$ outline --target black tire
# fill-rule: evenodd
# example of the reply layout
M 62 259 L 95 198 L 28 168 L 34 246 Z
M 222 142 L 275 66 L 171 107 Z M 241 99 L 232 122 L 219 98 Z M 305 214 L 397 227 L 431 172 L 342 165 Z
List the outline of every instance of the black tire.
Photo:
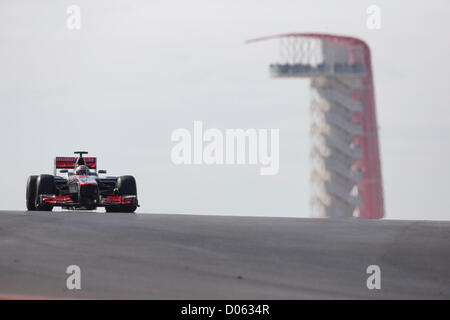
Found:
M 40 204 L 39 201 L 39 196 L 42 194 L 54 194 L 56 193 L 56 189 L 54 181 L 54 177 L 51 175 L 43 174 L 37 177 L 36 188 L 36 195 L 35 204 L 36 210 L 43 211 L 50 211 L 53 209 L 53 205 L 49 204 Z
M 119 177 L 116 184 L 119 194 L 120 195 L 136 195 L 137 197 L 137 191 L 136 182 L 134 177 L 129 175 L 127 176 L 123 176 Z
M 119 207 L 122 207 L 118 205 L 115 206 L 106 206 L 105 208 L 106 212 L 110 213 L 111 212 L 120 212 Z
M 28 211 L 35 211 L 36 209 L 35 203 L 36 199 L 36 189 L 37 177 L 39 176 L 33 175 L 28 178 L 26 189 L 26 206 Z
M 132 176 L 126 175 L 128 176 L 123 176 L 119 177 L 116 183 L 117 190 L 119 195 L 133 195 L 137 196 L 137 188 L 135 178 Z M 118 212 L 133 213 L 137 209 L 137 205 L 122 205 L 116 206 L 105 207 L 106 212 Z
M 137 206 L 135 205 L 116 205 L 112 206 L 107 206 L 105 207 L 105 211 L 108 213 L 114 212 L 119 213 L 117 212 L 126 213 L 134 213 L 134 212 L 137 208 Z

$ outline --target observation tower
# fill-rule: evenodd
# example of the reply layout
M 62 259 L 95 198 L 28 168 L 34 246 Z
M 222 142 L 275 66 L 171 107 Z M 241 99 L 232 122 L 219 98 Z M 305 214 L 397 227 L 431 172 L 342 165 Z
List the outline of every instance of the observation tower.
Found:
M 272 39 L 280 39 L 280 61 L 270 64 L 270 75 L 275 78 L 309 78 L 311 91 L 311 122 L 310 133 L 312 144 L 310 155 L 312 168 L 310 180 L 311 184 L 311 196 L 310 201 L 313 217 L 357 217 L 367 219 L 379 219 L 384 217 L 384 206 L 374 91 L 370 49 L 364 41 L 351 37 L 311 33 L 292 33 L 253 39 L 246 42 L 251 43 Z

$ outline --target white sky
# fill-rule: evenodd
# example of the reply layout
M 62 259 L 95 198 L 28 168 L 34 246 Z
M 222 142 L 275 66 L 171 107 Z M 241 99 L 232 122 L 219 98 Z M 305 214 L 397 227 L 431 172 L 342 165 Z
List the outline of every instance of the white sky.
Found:
M 1 158 L 0 209 L 25 209 L 25 181 L 30 174 L 51 173 L 54 156 L 71 155 L 75 149 L 86 149 L 99 158 L 100 167 L 113 175 L 133 174 L 137 180 L 142 212 L 286 216 L 309 216 L 309 83 L 305 80 L 277 80 L 269 78 L 268 65 L 276 56 L 278 41 L 245 46 L 245 39 L 287 32 L 325 32 L 361 37 L 372 49 L 387 219 L 450 219 L 450 87 L 448 79 L 450 68 L 449 21 L 450 5 L 448 1 L 222 1 L 11 1 L 0 2 L 0 110 Z M 192 130 L 193 120 L 202 120 L 207 128 L 280 128 L 280 174 L 275 176 L 259 176 L 259 166 L 174 166 L 170 159 L 172 130 L 184 127 Z M 73 3 L 81 7 L 81 31 L 71 31 L 66 28 L 66 8 Z M 368 30 L 366 26 L 366 8 L 373 3 L 381 7 L 381 30 Z

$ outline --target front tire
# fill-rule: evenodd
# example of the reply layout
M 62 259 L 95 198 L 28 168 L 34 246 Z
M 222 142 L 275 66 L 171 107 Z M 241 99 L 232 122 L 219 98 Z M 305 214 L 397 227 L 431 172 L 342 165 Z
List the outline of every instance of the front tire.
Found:
M 135 178 L 132 176 L 129 175 L 125 176 L 120 176 L 117 181 L 116 185 L 119 195 L 133 195 L 137 197 L 137 190 Z M 105 207 L 106 212 L 115 212 L 134 213 L 137 208 L 137 205 L 120 205 L 116 206 L 110 206 Z
M 52 211 L 53 207 L 53 205 L 49 204 L 40 204 L 39 197 L 43 194 L 54 194 L 56 193 L 56 189 L 54 181 L 54 177 L 52 175 L 42 174 L 37 178 L 36 187 L 36 193 L 35 204 L 36 210 L 43 211 Z
M 36 202 L 36 187 L 38 175 L 33 175 L 28 178 L 26 190 L 26 206 L 28 211 L 35 211 L 36 209 L 35 200 Z

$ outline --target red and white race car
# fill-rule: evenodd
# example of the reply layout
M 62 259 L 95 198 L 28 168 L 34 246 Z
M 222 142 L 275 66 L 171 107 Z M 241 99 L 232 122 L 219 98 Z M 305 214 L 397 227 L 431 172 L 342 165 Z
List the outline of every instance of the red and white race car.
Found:
M 117 177 L 100 177 L 99 174 L 106 174 L 105 170 L 97 170 L 97 159 L 94 157 L 82 157 L 87 151 L 76 151 L 77 157 L 55 157 L 54 175 L 43 174 L 30 176 L 27 183 L 26 194 L 26 204 L 29 211 L 39 210 L 40 211 L 51 211 L 54 207 L 58 206 L 64 209 L 81 210 L 93 210 L 99 207 L 105 207 L 107 212 L 134 212 L 139 205 L 138 203 L 136 182 L 134 177 L 129 175 Z M 65 178 L 59 174 L 66 174 Z

